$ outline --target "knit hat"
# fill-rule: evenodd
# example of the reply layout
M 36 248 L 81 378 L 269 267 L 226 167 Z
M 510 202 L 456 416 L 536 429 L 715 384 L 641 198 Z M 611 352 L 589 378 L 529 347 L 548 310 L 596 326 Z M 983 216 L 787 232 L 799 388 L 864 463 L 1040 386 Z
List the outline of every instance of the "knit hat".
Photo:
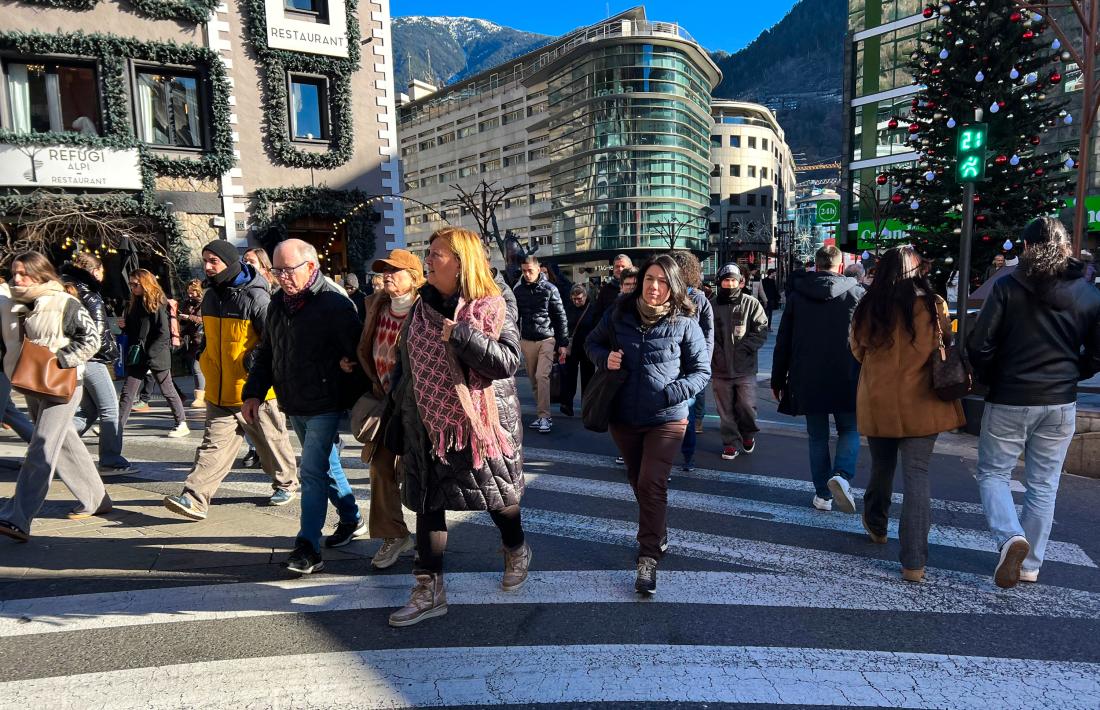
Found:
M 735 263 L 729 263 L 722 267 L 718 272 L 717 279 L 720 282 L 726 278 L 731 277 L 740 280 L 742 279 L 742 274 L 740 269 Z
M 225 286 L 232 283 L 240 274 L 242 269 L 240 256 L 237 248 L 226 240 L 216 239 L 204 246 L 202 251 L 212 253 L 227 265 L 227 269 L 220 273 L 210 277 L 210 282 L 216 286 Z
M 356 275 L 352 273 L 350 273 L 345 276 L 344 280 L 344 284 L 345 288 L 350 288 L 359 289 L 359 281 Z

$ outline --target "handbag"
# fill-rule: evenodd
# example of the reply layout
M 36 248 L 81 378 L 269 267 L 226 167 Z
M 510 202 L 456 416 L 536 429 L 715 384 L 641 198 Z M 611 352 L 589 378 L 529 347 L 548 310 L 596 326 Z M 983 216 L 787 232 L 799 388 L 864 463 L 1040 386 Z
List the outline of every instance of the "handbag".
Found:
M 141 343 L 137 343 L 130 346 L 127 351 L 125 362 L 125 366 L 137 366 L 143 364 L 145 360 L 145 352 L 144 347 Z
M 349 414 L 351 435 L 360 443 L 367 444 L 375 440 L 381 428 L 382 417 L 386 409 L 386 402 L 373 396 L 373 392 L 366 392 L 357 400 L 351 409 Z
M 938 398 L 944 401 L 952 401 L 960 399 L 970 393 L 973 383 L 971 370 L 963 355 L 961 347 L 953 343 L 945 343 L 944 333 L 939 317 L 937 313 L 933 317 L 935 322 L 937 346 L 930 358 L 933 388 Z
M 606 365 L 598 368 L 590 380 L 589 385 L 582 398 L 582 419 L 585 428 L 591 431 L 603 433 L 608 431 L 612 407 L 617 393 L 627 378 L 627 372 L 622 368 L 613 371 L 607 369 Z M 613 314 L 608 321 L 610 336 L 610 352 L 620 350 L 614 326 L 615 322 Z
M 17 364 L 11 378 L 11 385 L 13 389 L 25 395 L 29 395 L 55 403 L 65 403 L 71 400 L 77 385 L 77 368 L 62 368 L 57 359 L 56 354 L 46 347 L 38 344 L 25 337 Z
M 562 393 L 562 371 L 564 366 L 556 363 L 552 366 L 549 378 L 549 395 L 551 403 L 561 403 Z

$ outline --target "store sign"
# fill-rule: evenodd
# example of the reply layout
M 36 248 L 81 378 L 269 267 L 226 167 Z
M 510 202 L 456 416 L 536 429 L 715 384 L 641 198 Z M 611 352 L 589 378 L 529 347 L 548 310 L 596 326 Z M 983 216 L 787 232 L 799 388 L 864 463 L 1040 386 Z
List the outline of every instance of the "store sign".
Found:
M 0 144 L 0 185 L 12 187 L 60 187 L 125 190 L 142 190 L 142 181 L 137 148 L 124 150 L 61 145 L 23 145 Z
M 1100 195 L 1088 195 L 1085 202 L 1086 216 L 1088 224 L 1088 231 L 1100 231 Z M 1066 207 L 1071 209 L 1075 207 L 1076 203 L 1076 198 L 1067 198 L 1065 202 Z
M 820 225 L 827 224 L 834 224 L 839 222 L 840 206 L 839 200 L 821 200 L 816 203 L 816 223 Z
M 889 219 L 878 227 L 879 232 L 876 240 L 876 225 L 870 221 L 860 221 L 858 228 L 858 239 L 857 248 L 861 250 L 875 249 L 877 240 L 879 246 L 892 241 L 902 241 L 909 238 L 909 226 L 897 220 Z
M 344 0 L 327 0 L 327 22 L 313 22 L 296 18 L 293 12 L 285 9 L 285 0 L 266 0 L 267 44 L 272 48 L 346 58 L 348 54 L 347 25 L 346 9 Z

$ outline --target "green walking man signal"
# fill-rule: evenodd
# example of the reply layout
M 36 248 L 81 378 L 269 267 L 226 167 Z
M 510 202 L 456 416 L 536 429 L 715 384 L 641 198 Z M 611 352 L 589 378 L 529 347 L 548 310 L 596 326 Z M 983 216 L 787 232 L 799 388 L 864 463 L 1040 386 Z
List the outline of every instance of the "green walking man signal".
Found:
M 986 165 L 986 148 L 988 129 L 988 125 L 984 123 L 976 123 L 960 127 L 958 134 L 956 157 L 957 161 L 956 178 L 961 183 L 984 181 Z

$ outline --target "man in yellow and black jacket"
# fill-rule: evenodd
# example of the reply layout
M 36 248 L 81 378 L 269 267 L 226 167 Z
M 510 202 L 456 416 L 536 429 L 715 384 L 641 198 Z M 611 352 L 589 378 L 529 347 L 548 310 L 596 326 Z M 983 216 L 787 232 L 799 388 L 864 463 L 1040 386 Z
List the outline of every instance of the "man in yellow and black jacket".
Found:
M 241 261 L 236 248 L 227 241 L 215 240 L 203 248 L 202 256 L 207 285 L 200 310 L 205 336 L 205 346 L 198 361 L 206 380 L 206 424 L 204 438 L 197 452 L 195 464 L 180 495 L 165 497 L 164 506 L 173 512 L 193 520 L 205 520 L 211 499 L 230 470 L 246 433 L 254 444 L 264 471 L 271 476 L 274 492 L 269 501 L 271 505 L 284 505 L 293 500 L 297 485 L 295 456 L 290 442 L 285 416 L 279 407 L 273 390 L 269 390 L 254 422 L 248 424 L 241 415 L 242 389 L 248 376 L 256 347 L 260 342 L 270 299 L 269 283 L 249 265 Z

